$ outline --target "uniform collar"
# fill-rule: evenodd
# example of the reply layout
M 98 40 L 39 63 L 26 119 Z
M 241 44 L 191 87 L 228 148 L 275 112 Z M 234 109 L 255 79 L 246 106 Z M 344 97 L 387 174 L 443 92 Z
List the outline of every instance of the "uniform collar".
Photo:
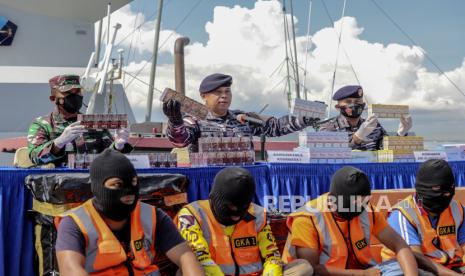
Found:
M 222 121 L 228 119 L 234 118 L 234 117 L 230 110 L 228 110 L 226 115 L 219 117 L 214 116 L 210 110 L 208 113 L 206 119 L 209 120 L 220 120 Z
M 364 118 L 360 118 L 360 119 L 356 127 L 352 127 L 348 122 L 345 116 L 341 114 L 339 114 L 336 118 L 337 123 L 339 126 L 339 128 L 352 129 L 358 129 L 360 126 L 365 120 Z
M 254 220 L 257 218 L 248 211 L 247 212 L 242 220 L 246 221 L 244 222 L 249 222 Z
M 55 107 L 54 111 L 52 113 L 52 117 L 54 122 L 58 124 L 62 124 L 66 122 L 67 122 L 67 119 L 66 121 L 60 112 L 59 113 L 58 107 Z

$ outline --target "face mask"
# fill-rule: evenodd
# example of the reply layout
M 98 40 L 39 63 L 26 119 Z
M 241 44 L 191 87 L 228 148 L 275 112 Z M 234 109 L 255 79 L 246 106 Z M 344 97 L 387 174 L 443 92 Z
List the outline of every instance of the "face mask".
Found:
M 132 183 L 124 183 L 123 187 L 119 189 L 110 189 L 103 186 L 96 188 L 95 187 L 93 192 L 95 197 L 93 201 L 94 206 L 101 214 L 110 219 L 117 221 L 121 221 L 129 217 L 131 213 L 137 205 L 137 201 L 139 197 L 139 192 L 138 186 L 132 186 Z M 120 198 L 129 195 L 136 195 L 133 203 L 129 205 L 122 202 Z
M 447 196 L 444 195 L 444 190 L 440 191 L 435 191 L 430 188 L 428 189 L 417 189 L 417 200 L 426 211 L 436 214 L 440 214 L 446 209 L 447 209 L 455 193 L 455 189 L 449 189 L 447 192 L 451 193 Z
M 352 118 L 359 118 L 362 114 L 365 107 L 365 103 L 361 103 L 363 104 L 352 104 L 345 106 L 339 106 L 341 114 L 347 117 Z
M 81 109 L 83 100 L 83 96 L 76 94 L 70 94 L 64 98 L 64 102 L 62 106 L 63 106 L 64 110 L 68 112 L 69 113 L 77 113 Z

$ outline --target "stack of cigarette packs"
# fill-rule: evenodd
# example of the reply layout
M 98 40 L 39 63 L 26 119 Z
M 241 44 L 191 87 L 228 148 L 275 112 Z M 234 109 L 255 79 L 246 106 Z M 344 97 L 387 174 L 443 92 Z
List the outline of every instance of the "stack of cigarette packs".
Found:
M 383 139 L 383 149 L 388 150 L 403 150 L 420 151 L 424 150 L 424 138 L 419 136 L 385 136 Z
M 171 99 L 178 101 L 181 105 L 181 111 L 195 117 L 199 119 L 205 120 L 209 112 L 206 106 L 180 93 L 169 88 L 166 88 L 163 92 L 160 98 L 161 102 L 166 102 Z
M 395 105 L 375 104 L 370 104 L 368 108 L 368 115 L 375 115 L 379 118 L 401 118 L 402 115 L 406 115 L 409 114 L 409 106 L 407 105 Z
M 374 163 L 378 162 L 378 155 L 377 151 L 366 151 L 356 150 L 352 150 L 352 157 L 351 162 L 354 163 Z
M 424 151 L 424 138 L 419 136 L 385 136 L 383 139 L 383 146 L 384 150 L 378 151 L 378 162 L 415 162 L 414 151 Z
M 196 167 L 209 166 L 246 165 L 253 164 L 255 161 L 255 153 L 252 147 L 252 137 L 203 137 L 198 140 L 199 152 L 190 154 L 191 166 Z
M 115 129 L 126 128 L 128 125 L 128 119 L 127 114 L 78 114 L 77 119 L 84 126 L 89 129 Z
M 401 149 L 397 150 L 391 150 L 387 149 L 389 150 L 381 150 L 377 151 L 378 155 L 378 162 L 395 162 L 399 163 L 404 162 L 415 162 L 414 150 L 408 150 L 410 149 L 405 150 Z
M 295 98 L 291 104 L 291 112 L 294 116 L 299 117 L 305 116 L 315 118 L 324 119 L 326 116 L 326 112 L 327 106 L 325 103 L 316 101 L 309 101 L 301 99 Z
M 293 149 L 296 151 L 305 151 L 310 153 L 310 163 L 349 163 L 351 159 L 351 149 L 348 142 L 349 140 L 347 132 L 301 132 L 299 135 L 299 148 Z

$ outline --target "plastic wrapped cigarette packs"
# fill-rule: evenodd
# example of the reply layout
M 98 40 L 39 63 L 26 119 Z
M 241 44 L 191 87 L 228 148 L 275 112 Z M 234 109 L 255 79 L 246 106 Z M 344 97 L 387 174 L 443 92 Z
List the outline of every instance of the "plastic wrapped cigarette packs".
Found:
M 89 129 L 115 129 L 126 128 L 128 125 L 128 119 L 127 114 L 78 114 L 77 119 L 84 126 Z
M 370 104 L 368 108 L 368 114 L 369 116 L 374 114 L 379 118 L 399 118 L 402 116 L 400 115 L 405 115 L 409 114 L 409 106 L 407 105 L 396 105 L 376 104 Z
M 180 93 L 169 88 L 166 88 L 159 99 L 163 102 L 166 102 L 171 99 L 174 99 L 181 103 L 181 111 L 197 118 L 203 120 L 207 117 L 208 113 L 208 108 L 204 105 Z
M 326 115 L 326 112 L 327 106 L 325 103 L 316 101 L 309 101 L 301 99 L 296 98 L 292 100 L 291 107 L 291 113 L 295 116 L 300 117 L 305 116 L 315 118 L 324 119 Z

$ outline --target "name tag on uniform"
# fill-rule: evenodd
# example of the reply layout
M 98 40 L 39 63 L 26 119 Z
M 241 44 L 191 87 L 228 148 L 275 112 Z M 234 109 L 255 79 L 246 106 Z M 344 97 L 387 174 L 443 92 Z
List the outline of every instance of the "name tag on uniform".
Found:
M 366 247 L 367 247 L 367 243 L 365 239 L 361 239 L 363 240 L 356 241 L 355 244 L 356 248 L 360 250 Z
M 451 234 L 455 234 L 456 232 L 455 225 L 451 225 L 449 226 L 439 227 L 438 232 L 440 236 L 448 235 Z
M 245 247 L 256 246 L 257 244 L 257 242 L 256 237 L 243 237 L 245 238 L 240 238 L 234 239 L 234 244 L 235 248 L 241 248 Z

